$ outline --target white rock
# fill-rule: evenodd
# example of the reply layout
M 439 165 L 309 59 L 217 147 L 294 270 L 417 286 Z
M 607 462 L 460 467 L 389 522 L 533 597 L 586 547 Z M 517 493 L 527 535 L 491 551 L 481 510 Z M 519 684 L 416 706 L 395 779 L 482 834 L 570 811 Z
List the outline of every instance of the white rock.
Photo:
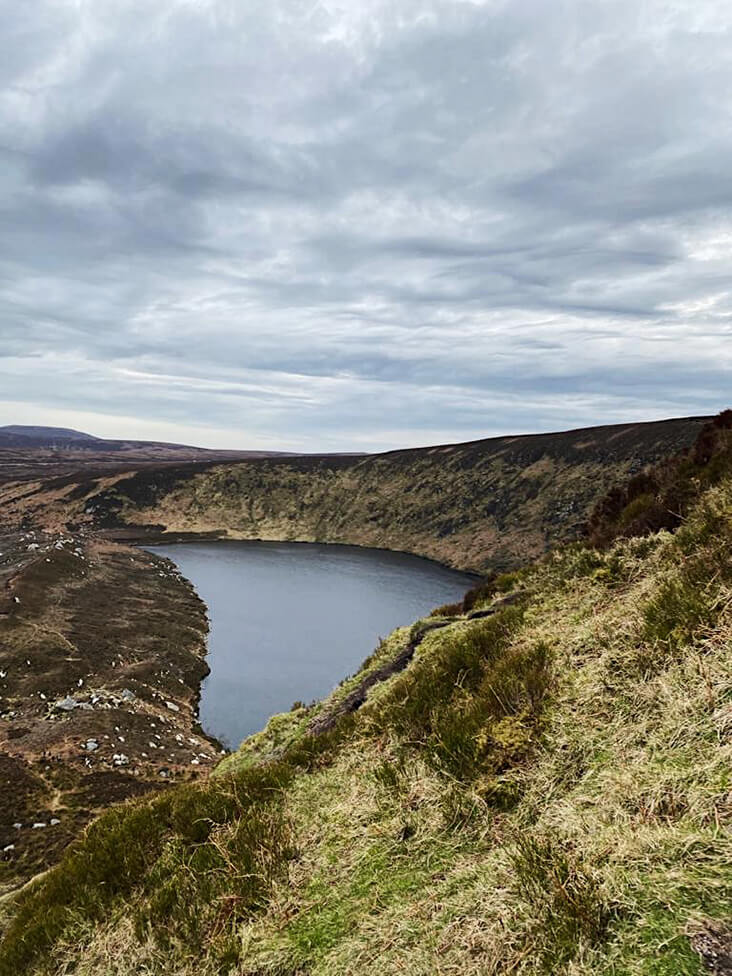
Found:
M 170 701 L 166 701 L 165 704 L 168 709 L 174 712 L 179 712 L 180 710 L 179 706 L 174 703 Z
M 51 818 L 50 823 L 51 826 L 54 826 L 60 824 L 60 819 L 56 818 Z
M 48 825 L 44 822 L 36 822 L 32 824 L 32 829 L 37 829 L 44 828 Z
M 10 845 L 6 845 L 3 849 L 3 853 L 7 853 L 12 851 L 16 848 L 14 844 L 8 844 Z

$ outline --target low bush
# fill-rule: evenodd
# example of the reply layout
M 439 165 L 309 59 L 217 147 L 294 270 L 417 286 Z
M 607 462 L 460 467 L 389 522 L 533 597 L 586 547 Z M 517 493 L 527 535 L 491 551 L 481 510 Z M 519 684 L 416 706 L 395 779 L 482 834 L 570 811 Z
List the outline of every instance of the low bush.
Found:
M 726 410 L 702 427 L 695 443 L 690 450 L 634 476 L 624 485 L 613 488 L 595 507 L 589 517 L 586 530 L 589 541 L 594 547 L 607 548 L 616 538 L 644 535 L 664 529 L 674 530 L 678 527 L 700 495 L 732 472 L 732 410 Z
M 574 958 L 582 945 L 595 946 L 603 940 L 616 913 L 603 896 L 602 887 L 595 875 L 560 841 L 548 834 L 517 836 L 510 856 L 516 893 L 528 906 L 535 920 L 534 927 L 537 948 L 545 972 L 558 973 L 558 967 Z
M 368 712 L 368 725 L 372 731 L 390 731 L 408 741 L 424 743 L 432 731 L 433 719 L 453 698 L 458 688 L 465 694 L 477 688 L 483 678 L 485 666 L 499 657 L 522 618 L 523 612 L 519 606 L 511 606 L 488 618 L 473 622 L 468 627 L 455 633 L 445 635 L 440 642 L 423 661 L 420 668 L 410 668 L 398 675 L 390 684 L 388 690 Z
M 163 949 L 176 942 L 195 950 L 204 942 L 215 953 L 231 956 L 231 939 L 238 923 L 265 907 L 272 884 L 286 874 L 288 863 L 295 855 L 290 828 L 283 814 L 280 800 L 265 799 L 254 802 L 241 816 L 212 832 L 207 842 L 191 848 L 180 840 L 170 842 L 146 879 L 147 898 L 141 901 L 136 916 L 137 933 L 140 938 L 149 933 Z
M 552 682 L 551 653 L 546 644 L 541 643 L 528 647 L 510 648 L 486 666 L 481 682 L 469 697 L 459 688 L 451 701 L 431 715 L 431 730 L 427 743 L 427 758 L 439 769 L 462 781 L 470 781 L 480 774 L 497 774 L 524 761 L 532 748 L 543 704 Z
M 463 613 L 463 602 L 457 602 L 442 605 L 435 608 L 429 614 L 430 617 L 452 617 L 457 616 Z
M 165 929 L 175 905 L 180 914 L 177 934 L 194 931 L 186 926 L 185 892 L 188 883 L 200 886 L 196 890 L 203 890 L 214 872 L 223 866 L 220 852 L 210 840 L 217 829 L 247 817 L 249 812 L 276 801 L 293 776 L 293 768 L 285 763 L 271 763 L 246 769 L 235 778 L 215 780 L 203 786 L 183 785 L 147 801 L 126 804 L 111 809 L 90 825 L 82 837 L 38 885 L 32 886 L 17 898 L 15 914 L 6 931 L 0 961 L 0 976 L 14 976 L 29 969 L 31 962 L 80 920 L 92 921 L 103 916 L 117 897 L 128 897 L 136 890 L 159 891 L 152 903 L 148 921 Z

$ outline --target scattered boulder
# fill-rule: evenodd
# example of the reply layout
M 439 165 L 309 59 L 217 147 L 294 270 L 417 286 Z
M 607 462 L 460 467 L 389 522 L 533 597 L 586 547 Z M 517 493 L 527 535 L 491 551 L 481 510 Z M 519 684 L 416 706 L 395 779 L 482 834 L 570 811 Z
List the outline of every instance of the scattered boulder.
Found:
M 80 703 L 71 696 L 67 696 L 67 697 L 54 703 L 54 709 L 56 710 L 69 712 L 78 707 Z

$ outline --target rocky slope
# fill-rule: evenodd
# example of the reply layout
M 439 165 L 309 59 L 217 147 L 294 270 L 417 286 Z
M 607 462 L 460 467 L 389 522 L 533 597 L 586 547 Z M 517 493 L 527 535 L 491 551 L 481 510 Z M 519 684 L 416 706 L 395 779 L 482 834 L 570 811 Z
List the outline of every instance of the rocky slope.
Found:
M 150 533 L 219 533 L 235 538 L 336 542 L 409 551 L 459 568 L 479 571 L 521 564 L 577 534 L 594 502 L 613 485 L 647 465 L 690 446 L 704 421 L 701 417 L 653 423 L 609 426 L 552 434 L 497 438 L 469 443 L 364 456 L 273 458 L 205 466 L 169 466 L 115 478 L 111 485 L 77 478 L 45 483 L 37 492 L 24 495 L 15 509 L 36 516 L 48 510 L 48 492 L 56 491 L 67 515 L 135 537 Z
M 204 658 L 207 623 L 204 606 L 171 564 L 147 553 L 93 539 L 84 532 L 51 536 L 31 532 L 0 534 L 0 891 L 10 889 L 54 862 L 90 819 L 115 801 L 161 789 L 168 784 L 200 774 L 217 759 L 218 747 L 201 735 L 196 722 L 198 688 L 207 670 Z

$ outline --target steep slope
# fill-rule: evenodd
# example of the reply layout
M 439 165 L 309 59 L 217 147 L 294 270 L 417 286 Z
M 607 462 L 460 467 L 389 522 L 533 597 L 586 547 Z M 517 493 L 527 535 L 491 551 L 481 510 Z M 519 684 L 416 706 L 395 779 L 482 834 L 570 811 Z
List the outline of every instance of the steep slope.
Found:
M 278 717 L 221 765 L 209 784 L 176 788 L 152 800 L 134 802 L 102 816 L 55 870 L 8 905 L 9 923 L 0 950 L 0 973 L 153 974 L 291 976 L 544 973 L 689 976 L 730 972 L 732 904 L 732 429 L 719 426 L 714 455 L 698 467 L 679 529 L 605 542 L 605 549 L 566 545 L 530 567 L 492 580 L 465 602 L 392 634 L 354 676 L 322 704 Z
M 591 507 L 608 488 L 650 464 L 690 446 L 704 423 L 703 417 L 643 424 L 619 425 L 552 434 L 511 437 L 362 457 L 335 456 L 260 459 L 205 467 L 188 466 L 142 471 L 100 491 L 93 484 L 81 495 L 86 515 L 99 525 L 124 529 L 128 537 L 148 531 L 174 533 L 221 533 L 236 538 L 337 542 L 410 551 L 462 569 L 480 570 L 522 564 L 556 544 L 576 536 Z

